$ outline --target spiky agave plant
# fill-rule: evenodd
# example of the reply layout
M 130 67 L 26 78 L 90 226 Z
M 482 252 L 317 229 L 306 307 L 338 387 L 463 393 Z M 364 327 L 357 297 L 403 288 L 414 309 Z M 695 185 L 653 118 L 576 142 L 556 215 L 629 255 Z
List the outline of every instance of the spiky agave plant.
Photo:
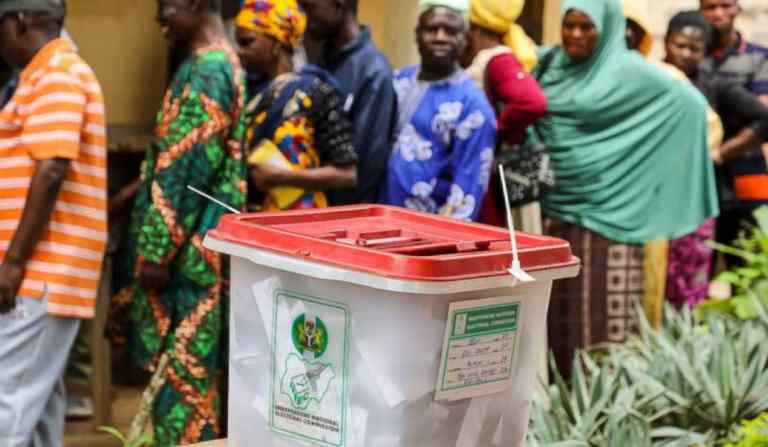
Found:
M 759 296 L 752 295 L 758 319 L 745 321 L 723 314 L 712 314 L 699 323 L 688 309 L 678 312 L 670 307 L 665 310 L 665 324 L 658 330 L 652 328 L 639 308 L 640 334 L 625 344 L 610 346 L 599 362 L 586 353 L 579 354 L 573 368 L 573 376 L 568 383 L 558 373 L 546 399 L 534 404 L 529 444 L 533 446 L 603 446 L 608 445 L 663 446 L 724 445 L 740 421 L 754 418 L 768 410 L 768 329 L 768 311 Z
M 708 441 L 708 436 L 677 428 L 665 426 L 659 421 L 665 414 L 656 412 L 653 403 L 658 397 L 641 394 L 641 388 L 632 383 L 633 376 L 627 366 L 610 361 L 596 363 L 586 352 L 575 356 L 572 379 L 567 383 L 560 374 L 555 373 L 555 384 L 548 388 L 547 400 L 540 399 L 534 403 L 527 445 L 535 447 L 583 447 L 624 446 L 650 447 L 654 446 L 677 447 L 687 447 Z M 550 360 L 555 371 L 554 361 Z
M 636 386 L 640 395 L 654 398 L 649 405 L 659 416 L 658 421 L 666 425 L 685 428 L 709 434 L 715 444 L 721 444 L 740 421 L 753 418 L 768 410 L 768 344 L 764 343 L 768 335 L 768 314 L 760 300 L 753 298 L 759 318 L 753 321 L 741 321 L 725 315 L 708 315 L 703 325 L 697 324 L 690 311 L 684 310 L 679 313 L 669 308 L 665 311 L 665 325 L 656 331 L 641 317 L 641 335 L 625 345 L 614 347 L 610 359 L 611 363 L 625 365 L 630 377 L 629 382 Z

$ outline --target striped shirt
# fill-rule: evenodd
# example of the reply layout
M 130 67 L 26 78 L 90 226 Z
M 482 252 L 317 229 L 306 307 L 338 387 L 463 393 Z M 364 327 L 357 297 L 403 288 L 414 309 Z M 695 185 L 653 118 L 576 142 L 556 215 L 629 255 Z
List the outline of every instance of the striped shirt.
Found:
M 768 95 L 768 49 L 747 41 L 740 34 L 735 44 L 706 58 L 701 68 L 701 74 L 707 78 L 737 82 L 757 96 Z M 740 157 L 727 163 L 724 171 L 726 184 L 721 192 L 721 199 L 725 208 L 746 207 L 750 208 L 768 204 L 768 165 L 761 147 L 757 146 Z M 727 139 L 734 136 L 743 129 L 744 125 L 737 116 L 722 115 Z
M 94 314 L 94 308 L 107 236 L 106 199 L 106 142 L 103 98 L 100 86 L 92 70 L 76 53 L 71 43 L 64 39 L 55 39 L 42 48 L 20 75 L 16 92 L 0 113 L 0 258 L 4 258 L 5 253 L 20 222 L 36 161 L 54 158 L 70 159 L 70 166 L 50 218 L 50 222 L 27 264 L 20 295 L 39 299 L 47 293 L 49 313 L 57 316 L 91 318 Z
M 717 52 L 705 60 L 702 69 L 719 77 L 737 81 L 748 90 L 757 95 L 768 95 L 768 48 L 747 41 L 739 34 L 735 44 L 721 51 Z

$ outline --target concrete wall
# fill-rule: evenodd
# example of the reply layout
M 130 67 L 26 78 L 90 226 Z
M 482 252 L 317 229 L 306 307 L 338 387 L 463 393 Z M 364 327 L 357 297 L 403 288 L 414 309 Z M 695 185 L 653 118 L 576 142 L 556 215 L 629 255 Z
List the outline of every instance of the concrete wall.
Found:
M 418 0 L 360 0 L 359 7 L 360 21 L 371 26 L 374 39 L 387 56 L 394 67 L 400 67 L 418 62 L 418 54 L 415 44 L 414 30 L 416 26 L 419 11 Z
M 415 43 L 414 31 L 419 13 L 418 0 L 360 0 L 360 21 L 372 27 L 374 39 L 383 51 L 389 58 L 394 67 L 400 67 L 418 62 L 418 53 Z M 534 15 L 539 15 L 533 11 L 541 8 L 539 1 L 544 3 L 544 9 L 553 8 L 550 4 L 554 4 L 554 9 L 559 8 L 559 0 L 537 0 L 527 11 Z M 539 17 L 527 17 L 526 24 L 540 30 L 542 25 Z
M 152 124 L 163 94 L 166 72 L 166 47 L 154 18 L 156 7 L 156 0 L 69 0 L 69 14 L 66 26 L 80 48 L 81 53 L 94 68 L 104 88 L 110 125 L 122 126 L 147 126 Z M 414 40 L 414 33 L 419 11 L 418 0 L 360 0 L 360 21 L 371 26 L 375 40 L 389 58 L 394 68 L 418 62 L 418 55 Z M 545 23 L 545 33 L 550 39 L 557 38 L 559 0 L 546 0 L 545 9 L 549 18 Z
M 561 23 L 560 12 L 560 7 L 561 3 L 560 0 L 546 0 L 544 7 L 543 20 L 544 24 L 543 41 L 547 44 L 555 44 L 560 42 L 560 27 Z
M 163 94 L 166 77 L 166 51 L 164 42 L 154 18 L 156 7 L 156 0 L 68 0 L 69 13 L 66 27 L 77 44 L 83 56 L 95 70 L 104 90 L 109 123 L 120 125 L 138 125 L 143 126 L 152 124 Z
M 166 47 L 154 18 L 156 7 L 156 0 L 69 0 L 69 13 L 66 26 L 79 47 L 82 55 L 92 65 L 104 89 L 109 122 L 113 125 L 124 126 L 144 126 L 151 125 L 162 98 L 166 80 Z M 413 43 L 413 31 L 418 13 L 418 2 L 414 0 L 361 0 L 360 5 L 361 22 L 371 25 L 375 39 L 396 67 L 415 62 L 418 57 Z

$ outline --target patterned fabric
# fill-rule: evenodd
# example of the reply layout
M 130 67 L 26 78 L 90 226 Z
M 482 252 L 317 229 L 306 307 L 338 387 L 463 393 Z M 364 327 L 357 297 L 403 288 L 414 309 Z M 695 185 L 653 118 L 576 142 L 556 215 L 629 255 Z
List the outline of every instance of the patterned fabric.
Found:
M 343 101 L 341 95 L 332 84 L 333 80 L 327 72 L 310 65 L 298 73 L 289 73 L 276 78 L 264 92 L 249 103 L 247 113 L 249 125 L 246 134 L 246 149 L 250 152 L 257 149 L 265 139 L 275 145 L 290 169 L 300 170 L 318 168 L 324 165 L 349 166 L 356 163 L 357 157 L 352 140 L 353 134 L 352 125 L 343 114 Z M 328 201 L 323 191 L 306 191 L 283 187 L 271 189 L 261 198 L 254 194 L 249 194 L 249 205 L 256 205 L 261 211 L 271 211 L 328 207 Z
M 73 46 L 65 39 L 55 39 L 42 48 L 21 74 L 13 97 L 0 113 L 0 260 L 4 256 L 21 218 L 34 169 L 35 161 L 56 158 L 70 159 L 70 167 L 51 216 L 48 230 L 43 234 L 26 266 L 25 278 L 20 293 L 24 296 L 39 299 L 48 291 L 48 312 L 59 316 L 89 318 L 93 316 L 107 234 L 106 199 L 106 136 L 103 98 L 100 85 L 93 71 L 76 53 Z
M 237 26 L 259 32 L 270 36 L 282 43 L 295 48 L 299 46 L 304 34 L 307 23 L 306 15 L 295 0 L 246 0 L 235 21 Z
M 694 307 L 708 297 L 711 266 L 713 257 L 713 250 L 706 243 L 715 237 L 715 220 L 710 220 L 703 225 L 694 233 L 670 242 L 670 248 L 668 258 L 668 268 L 666 294 L 668 300 L 678 307 L 687 306 Z
M 124 270 L 136 273 L 146 261 L 169 267 L 170 281 L 167 288 L 159 293 L 143 289 L 133 275 L 123 284 L 113 303 L 109 333 L 116 342 L 124 344 L 128 355 L 139 365 L 152 371 L 163 352 L 169 357 L 165 383 L 155 398 L 153 416 L 156 446 L 174 446 L 218 438 L 222 431 L 218 382 L 226 352 L 227 285 L 228 267 L 222 256 L 202 247 L 204 233 L 216 226 L 224 209 L 186 190 L 191 185 L 236 208 L 244 208 L 245 187 L 241 143 L 243 136 L 244 75 L 234 52 L 224 42 L 198 51 L 184 62 L 174 76 L 157 119 L 155 137 L 142 168 L 142 183 L 133 212 Z
M 496 136 L 494 112 L 483 93 L 463 71 L 459 71 L 449 79 L 433 82 L 419 81 L 417 67 L 409 67 L 397 72 L 395 79 L 399 115 L 397 139 L 390 162 L 388 176 L 380 197 L 381 202 L 430 213 L 439 214 L 463 220 L 477 220 L 483 198 L 487 190 L 493 162 Z
M 548 318 L 549 342 L 559 368 L 566 376 L 570 375 L 573 357 L 576 350 L 610 342 L 621 343 L 638 330 L 636 307 L 643 300 L 644 290 L 643 265 L 644 261 L 643 246 L 622 244 L 607 239 L 580 226 L 555 220 L 546 220 L 544 234 L 570 241 L 574 255 L 582 260 L 582 274 L 576 278 L 561 280 L 554 282 Z

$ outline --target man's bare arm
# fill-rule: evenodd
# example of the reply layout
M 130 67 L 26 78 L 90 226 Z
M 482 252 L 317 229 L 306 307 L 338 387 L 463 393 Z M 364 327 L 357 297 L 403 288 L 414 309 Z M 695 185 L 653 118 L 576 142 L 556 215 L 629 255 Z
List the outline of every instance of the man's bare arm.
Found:
M 14 309 L 17 295 L 23 279 L 26 264 L 47 226 L 69 167 L 69 160 L 60 158 L 38 161 L 36 164 L 21 219 L 0 266 L 0 313 L 8 313 Z

